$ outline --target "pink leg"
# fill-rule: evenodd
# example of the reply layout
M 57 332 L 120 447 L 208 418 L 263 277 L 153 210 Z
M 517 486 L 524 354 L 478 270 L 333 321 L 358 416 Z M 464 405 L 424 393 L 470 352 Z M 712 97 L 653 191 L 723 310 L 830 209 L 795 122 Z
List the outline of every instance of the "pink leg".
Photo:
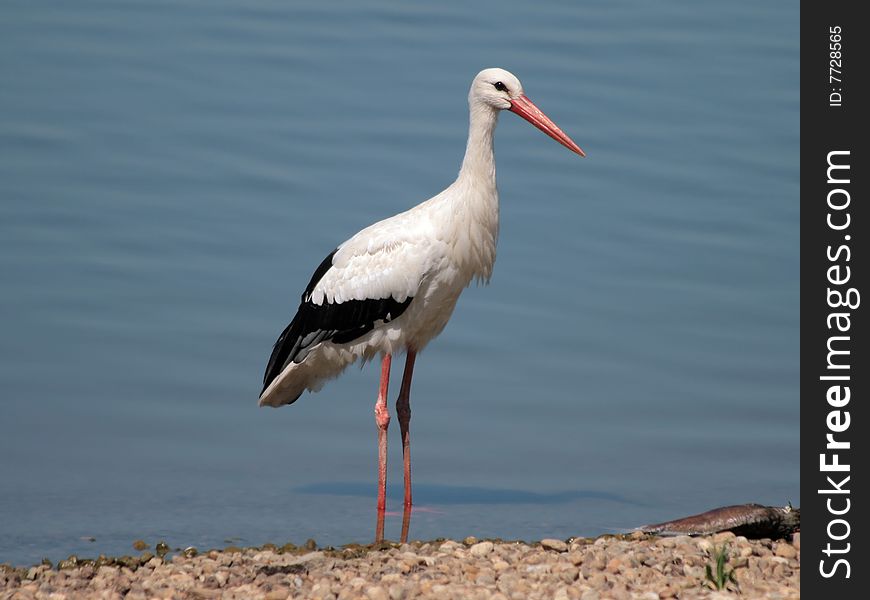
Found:
M 391 354 L 386 354 L 382 359 L 379 392 L 374 411 L 376 423 L 378 428 L 378 494 L 377 509 L 376 542 L 382 541 L 384 536 L 384 522 L 386 503 L 386 472 L 387 450 L 387 431 L 390 420 L 387 405 L 387 400 L 391 360 Z
M 403 515 L 402 528 L 400 540 L 401 543 L 406 543 L 408 540 L 409 527 L 410 523 L 410 519 L 412 507 L 409 505 L 404 505 Z
M 404 507 L 410 507 L 412 503 L 410 463 L 410 449 L 409 426 L 411 416 L 410 401 L 410 390 L 416 354 L 413 350 L 409 349 L 407 355 L 400 391 L 396 406 L 401 432 L 403 447 L 404 479 Z

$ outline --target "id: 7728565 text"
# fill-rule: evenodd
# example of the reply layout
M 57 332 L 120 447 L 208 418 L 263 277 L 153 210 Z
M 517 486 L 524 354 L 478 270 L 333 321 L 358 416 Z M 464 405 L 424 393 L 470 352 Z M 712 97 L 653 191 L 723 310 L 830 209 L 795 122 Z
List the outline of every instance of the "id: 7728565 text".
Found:
M 834 107 L 842 106 L 843 98 L 843 42 L 842 27 L 838 25 L 829 26 L 829 83 L 830 87 L 829 100 L 829 106 Z

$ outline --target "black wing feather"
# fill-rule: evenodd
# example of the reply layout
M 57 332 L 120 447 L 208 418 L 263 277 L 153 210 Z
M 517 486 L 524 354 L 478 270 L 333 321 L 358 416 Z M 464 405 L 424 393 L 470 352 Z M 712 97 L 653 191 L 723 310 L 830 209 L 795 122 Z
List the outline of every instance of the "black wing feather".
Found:
M 341 344 L 351 342 L 372 330 L 378 321 L 388 322 L 401 315 L 412 301 L 412 296 L 401 302 L 390 297 L 383 299 L 352 300 L 339 303 L 324 302 L 320 306 L 311 302 L 311 296 L 317 284 L 331 268 L 336 249 L 318 266 L 303 294 L 297 314 L 276 341 L 264 375 L 262 394 L 290 362 L 301 363 L 315 345 L 325 341 Z

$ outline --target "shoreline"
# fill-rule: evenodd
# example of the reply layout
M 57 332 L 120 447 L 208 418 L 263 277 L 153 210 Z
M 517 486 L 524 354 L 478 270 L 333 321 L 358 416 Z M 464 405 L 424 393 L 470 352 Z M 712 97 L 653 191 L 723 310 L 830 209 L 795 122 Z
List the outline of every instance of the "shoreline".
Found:
M 254 548 L 229 547 L 200 553 L 191 547 L 172 556 L 164 545 L 159 546 L 138 556 L 59 561 L 58 565 L 42 564 L 29 567 L 0 566 L 0 599 L 81 598 L 264 598 L 268 600 L 295 598 L 398 600 L 414 598 L 474 598 L 500 600 L 551 598 L 560 600 L 733 598 L 742 597 L 790 599 L 800 597 L 800 533 L 781 540 L 752 540 L 726 532 L 697 537 L 660 537 L 636 532 L 632 534 L 531 542 L 508 542 L 500 540 L 441 540 L 318 548 L 311 540 L 304 546 L 267 544 Z M 723 589 L 717 590 L 716 557 L 721 552 L 724 559 L 717 579 Z

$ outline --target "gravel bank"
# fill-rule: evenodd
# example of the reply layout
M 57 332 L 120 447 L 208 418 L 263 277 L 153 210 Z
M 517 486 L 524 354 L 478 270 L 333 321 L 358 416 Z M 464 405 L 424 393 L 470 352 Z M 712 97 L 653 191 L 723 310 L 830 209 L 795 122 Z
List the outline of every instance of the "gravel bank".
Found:
M 350 546 L 338 549 L 321 549 L 267 546 L 251 549 L 230 548 L 194 555 L 195 550 L 162 559 L 147 552 L 140 556 L 86 562 L 62 561 L 59 568 L 46 565 L 18 568 L 0 565 L 0 599 L 127 598 L 210 598 L 283 600 L 289 598 L 391 600 L 417 598 L 519 600 L 542 598 L 560 600 L 738 598 L 800 598 L 800 533 L 790 541 L 748 540 L 728 532 L 700 538 L 679 537 L 659 538 L 638 534 L 592 539 L 546 540 L 536 543 L 467 540 L 383 544 L 379 547 Z M 716 571 L 715 551 L 727 543 L 726 572 L 732 570 L 737 584 L 728 583 L 728 591 L 716 591 L 707 579 L 705 569 L 708 564 Z

